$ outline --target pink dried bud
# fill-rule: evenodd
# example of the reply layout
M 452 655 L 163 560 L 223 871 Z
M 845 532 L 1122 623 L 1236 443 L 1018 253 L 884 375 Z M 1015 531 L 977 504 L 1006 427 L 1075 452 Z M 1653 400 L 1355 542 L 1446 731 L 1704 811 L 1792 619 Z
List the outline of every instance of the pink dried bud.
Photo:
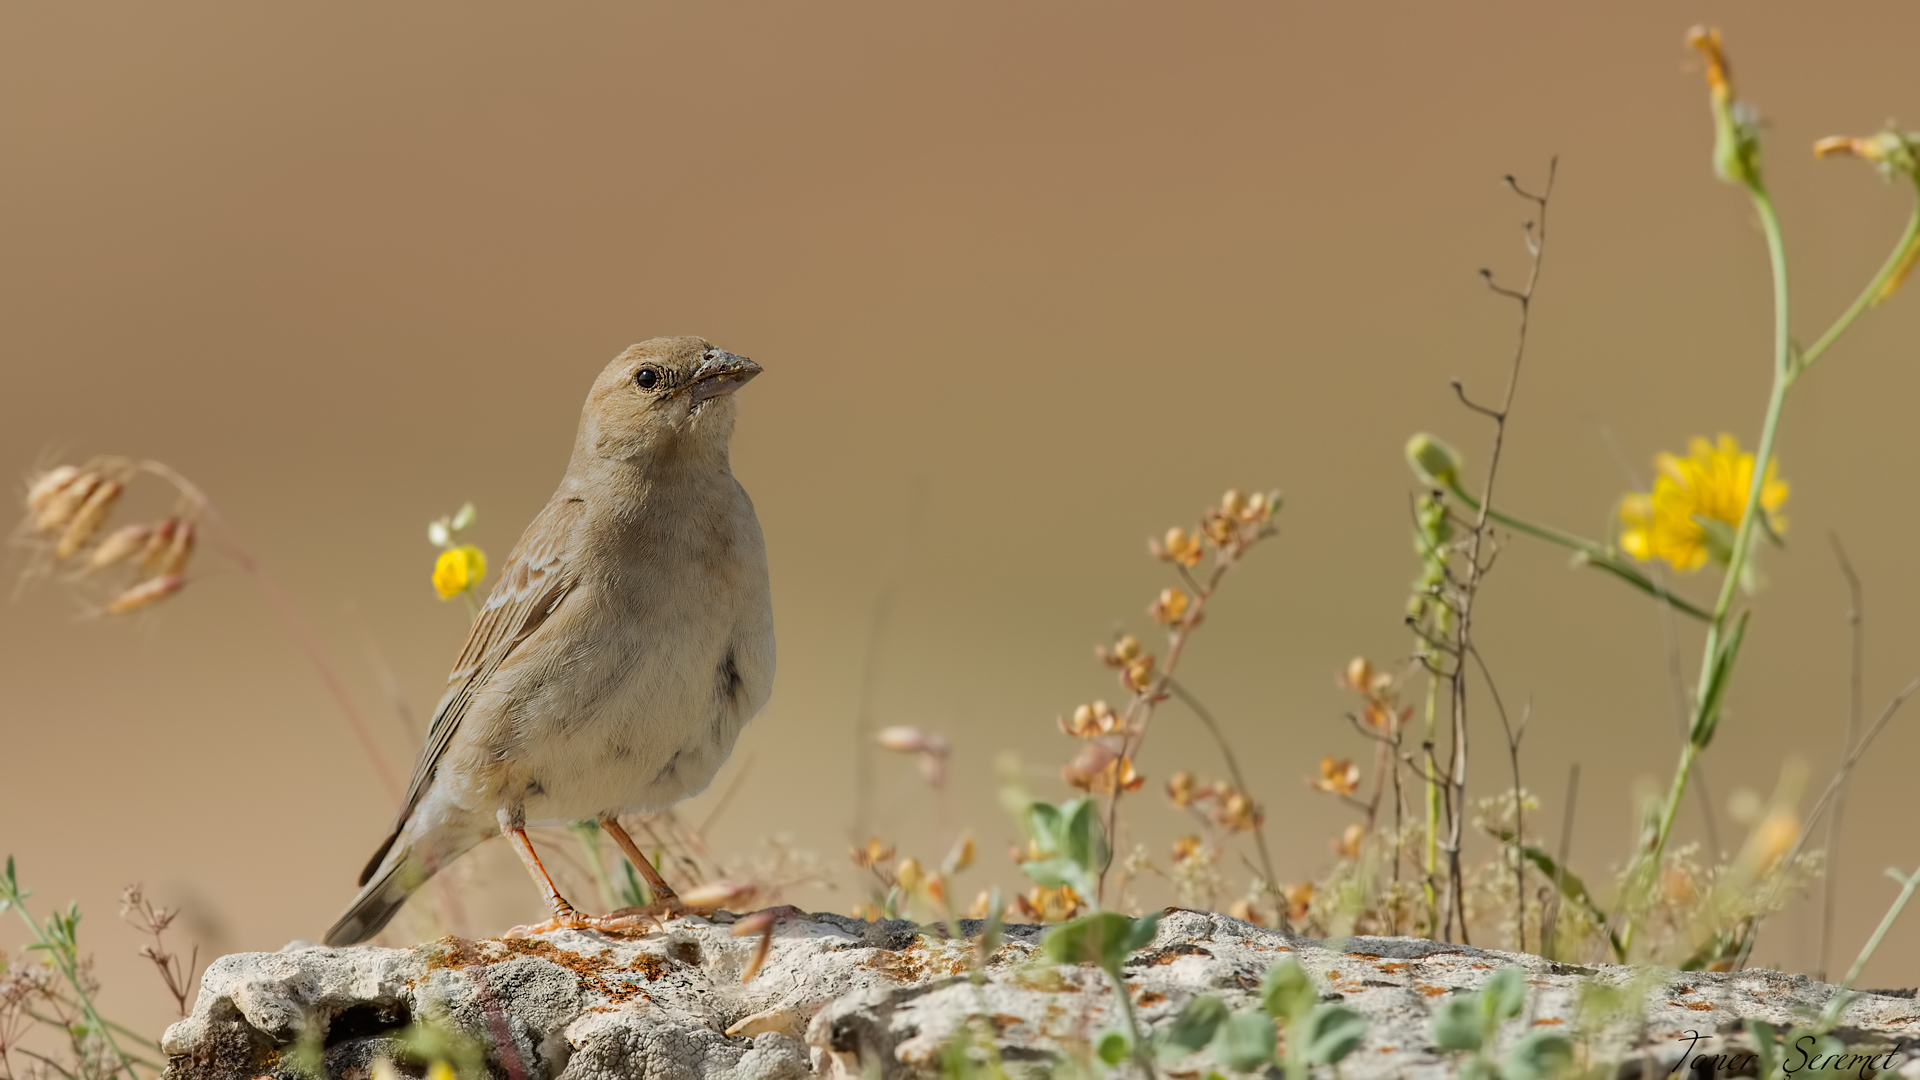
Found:
M 170 544 L 161 563 L 161 574 L 182 574 L 193 551 L 197 532 L 191 522 L 181 521 L 174 530 Z
M 108 535 L 96 548 L 90 557 L 87 568 L 91 571 L 103 569 L 131 556 L 143 548 L 153 527 L 146 524 L 132 524 L 123 527 Z
M 775 913 L 767 909 L 743 916 L 734 923 L 730 932 L 733 937 L 745 937 L 765 933 L 773 927 L 776 921 Z
M 168 575 L 143 581 L 123 592 L 106 606 L 105 613 L 111 615 L 124 613 L 162 600 L 176 592 L 184 585 L 184 579 L 178 575 Z
M 687 909 L 698 911 L 713 911 L 729 904 L 739 903 L 751 898 L 758 890 L 754 884 L 722 880 L 698 886 L 680 894 L 681 901 Z
M 877 731 L 874 739 L 882 748 L 901 753 L 916 753 L 927 749 L 928 735 L 918 729 L 905 726 L 891 726 Z
M 166 519 L 159 523 L 151 532 L 142 551 L 138 571 L 140 577 L 149 577 L 158 573 L 164 564 L 168 552 L 171 547 L 174 534 L 181 524 L 177 519 Z

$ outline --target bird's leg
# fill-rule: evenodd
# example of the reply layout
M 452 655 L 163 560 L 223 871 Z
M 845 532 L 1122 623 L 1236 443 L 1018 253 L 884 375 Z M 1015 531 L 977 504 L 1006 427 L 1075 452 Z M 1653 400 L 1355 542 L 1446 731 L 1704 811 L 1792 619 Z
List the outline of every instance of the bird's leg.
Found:
M 664 880 L 630 835 L 620 823 L 615 815 L 606 814 L 599 817 L 600 826 L 612 836 L 613 840 L 646 881 L 654 902 L 652 906 L 663 907 L 669 910 L 677 910 L 680 906 L 676 893 Z
M 530 842 L 522 825 L 513 823 L 502 813 L 502 829 L 547 902 L 554 916 L 549 922 L 530 927 L 516 927 L 510 936 L 516 936 L 521 930 L 529 934 L 549 932 L 561 928 L 580 929 L 592 926 L 592 920 L 578 912 L 558 891 L 550 876 Z

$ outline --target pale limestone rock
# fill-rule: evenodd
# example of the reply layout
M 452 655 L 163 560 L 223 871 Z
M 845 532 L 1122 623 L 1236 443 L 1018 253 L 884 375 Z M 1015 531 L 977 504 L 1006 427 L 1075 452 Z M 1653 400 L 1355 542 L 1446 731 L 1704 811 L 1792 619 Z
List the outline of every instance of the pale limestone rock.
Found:
M 482 1048 L 493 1075 L 540 1080 L 846 1077 L 938 1075 L 940 1053 L 970 1016 L 989 1016 L 1008 1071 L 1037 1076 L 1121 1021 L 1107 977 L 1093 967 L 1054 968 L 1032 957 L 1042 928 L 1010 926 L 981 986 L 967 978 L 967 946 L 903 922 L 865 923 L 834 915 L 793 915 L 776 923 L 771 955 L 751 983 L 739 983 L 756 942 L 730 936 L 731 915 L 674 919 L 660 932 L 630 937 L 570 932 L 509 941 L 445 939 L 410 949 L 290 947 L 280 953 L 231 955 L 209 966 L 192 1016 L 169 1029 L 163 1042 L 175 1080 L 295 1076 L 303 1040 L 338 1080 L 364 1080 L 376 1058 L 396 1056 L 398 1031 L 416 1018 L 433 1018 Z M 1458 1063 L 1430 1048 L 1429 1019 L 1436 1001 L 1477 986 L 1503 965 L 1523 968 L 1531 989 L 1526 1013 L 1502 1034 L 1509 1041 L 1531 1026 L 1570 1031 L 1584 986 L 1633 987 L 1639 1016 L 1592 1037 L 1593 1053 L 1637 1076 L 1643 1061 L 1663 1075 L 1687 1048 L 1682 1032 L 1702 1033 L 1696 1052 L 1727 1052 L 1724 1035 L 1749 1015 L 1779 1024 L 1804 1023 L 1829 1001 L 1834 987 L 1766 971 L 1718 974 L 1559 965 L 1541 959 L 1403 938 L 1354 938 L 1336 949 L 1213 914 L 1172 910 L 1153 943 L 1126 963 L 1127 985 L 1145 1023 L 1161 1029 L 1198 993 L 1216 994 L 1236 1008 L 1254 1005 L 1263 973 L 1283 956 L 1297 957 L 1324 991 L 1371 1021 L 1366 1043 L 1341 1067 L 1346 1078 L 1447 1076 Z M 1911 996 L 1869 993 L 1848 1005 L 1841 1035 L 1860 1046 L 1920 1038 L 1920 1010 Z M 1167 1070 L 1192 1075 L 1213 1067 L 1204 1052 Z

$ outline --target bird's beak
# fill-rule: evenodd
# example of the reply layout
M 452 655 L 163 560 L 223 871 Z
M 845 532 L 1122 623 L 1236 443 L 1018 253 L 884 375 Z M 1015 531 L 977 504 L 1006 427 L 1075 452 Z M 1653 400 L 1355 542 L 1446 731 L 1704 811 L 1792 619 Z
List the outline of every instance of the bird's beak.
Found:
M 690 388 L 693 401 L 697 404 L 735 391 L 762 371 L 761 367 L 750 359 L 717 349 L 710 349 L 705 354 L 699 367 L 695 370 Z

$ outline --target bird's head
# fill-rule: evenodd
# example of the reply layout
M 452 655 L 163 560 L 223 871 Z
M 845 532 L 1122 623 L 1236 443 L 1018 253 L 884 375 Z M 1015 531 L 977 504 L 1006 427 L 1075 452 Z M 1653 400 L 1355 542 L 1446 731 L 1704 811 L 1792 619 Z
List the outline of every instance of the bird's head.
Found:
M 733 393 L 762 370 L 754 361 L 716 348 L 698 337 L 661 337 L 633 345 L 611 361 L 596 380 L 583 411 L 578 449 L 603 458 L 625 459 L 710 452 L 724 453 L 737 413 Z

